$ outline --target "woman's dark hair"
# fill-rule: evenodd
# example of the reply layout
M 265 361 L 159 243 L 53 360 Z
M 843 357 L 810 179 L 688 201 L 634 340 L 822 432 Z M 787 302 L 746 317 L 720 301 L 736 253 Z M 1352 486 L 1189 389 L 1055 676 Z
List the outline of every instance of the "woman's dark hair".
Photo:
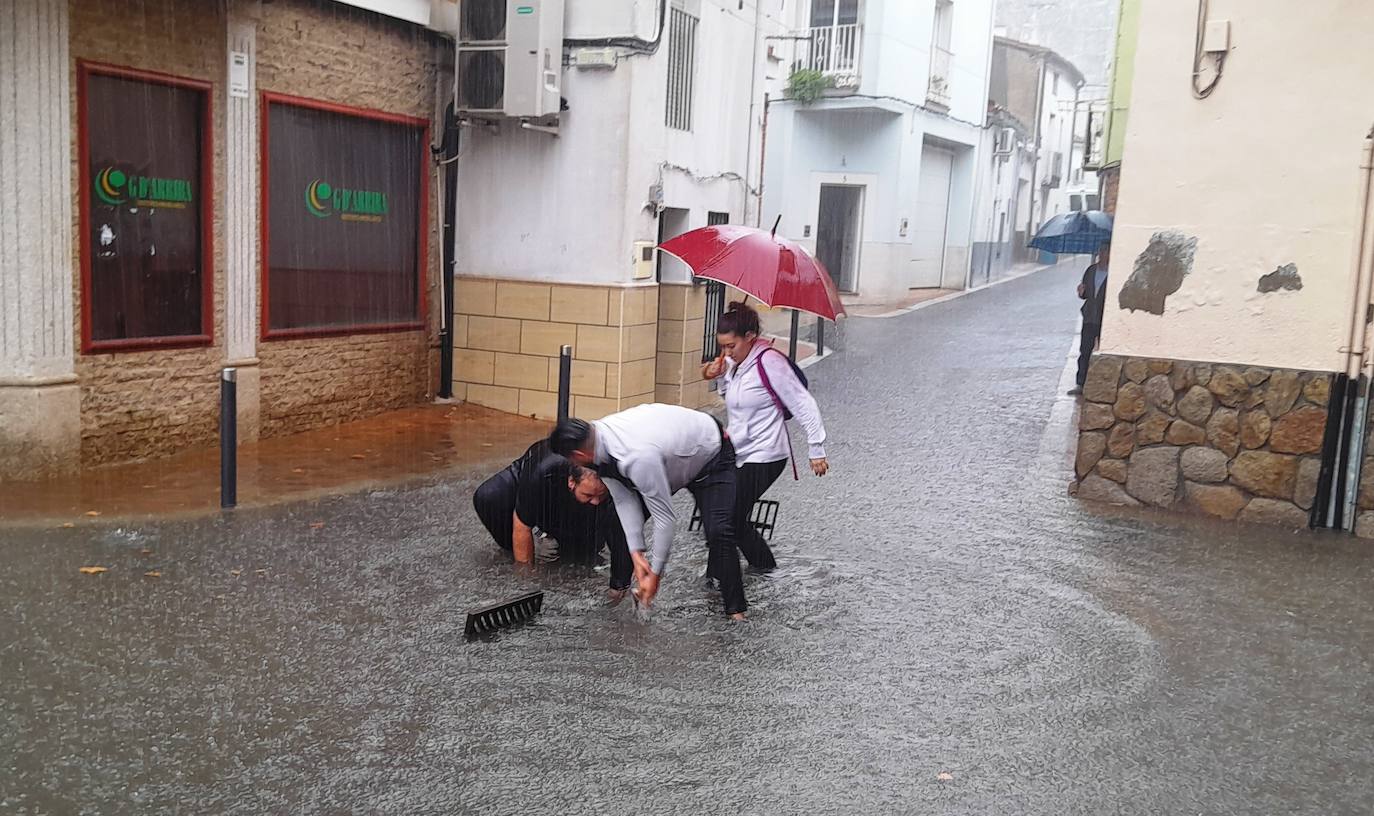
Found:
M 574 418 L 570 418 L 559 421 L 549 437 L 550 448 L 556 454 L 566 457 L 570 455 L 573 451 L 581 449 L 590 438 L 592 433 L 592 426 L 585 421 Z
M 728 309 L 718 320 L 717 334 L 733 334 L 744 338 L 751 332 L 757 335 L 761 332 L 759 315 L 753 308 L 740 301 L 730 302 Z

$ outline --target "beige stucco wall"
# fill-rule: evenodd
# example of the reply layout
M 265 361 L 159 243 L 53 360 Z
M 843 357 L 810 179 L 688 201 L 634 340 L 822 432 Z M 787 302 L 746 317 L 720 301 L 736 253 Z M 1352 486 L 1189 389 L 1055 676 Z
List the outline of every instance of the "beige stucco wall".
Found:
M 1102 351 L 1115 354 L 1242 363 L 1311 370 L 1341 368 L 1346 318 L 1351 309 L 1350 279 L 1361 142 L 1374 120 L 1374 52 L 1366 40 L 1374 25 L 1374 4 L 1336 0 L 1299 4 L 1284 0 L 1212 0 L 1211 19 L 1232 21 L 1232 46 L 1220 84 L 1210 99 L 1196 100 L 1189 89 L 1197 5 L 1175 2 L 1143 4 L 1124 158 Z M 1163 315 L 1119 309 L 1118 294 L 1153 233 L 1170 229 L 1197 238 L 1194 262 L 1180 289 L 1166 299 Z M 1290 262 L 1297 265 L 1303 289 L 1259 295 L 1257 279 Z

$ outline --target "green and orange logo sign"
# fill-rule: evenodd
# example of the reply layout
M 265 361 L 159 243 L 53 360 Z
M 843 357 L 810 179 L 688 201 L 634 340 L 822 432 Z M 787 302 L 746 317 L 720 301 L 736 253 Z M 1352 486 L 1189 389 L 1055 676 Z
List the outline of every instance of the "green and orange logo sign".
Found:
M 113 166 L 107 166 L 96 173 L 94 181 L 94 191 L 99 201 L 111 206 L 117 206 L 131 201 L 143 206 L 183 208 L 193 201 L 193 187 L 189 180 L 132 174 Z
M 315 179 L 306 186 L 304 199 L 308 212 L 318 218 L 327 218 L 337 215 L 341 220 L 380 223 L 389 212 L 388 196 L 382 192 L 337 187 L 322 179 Z

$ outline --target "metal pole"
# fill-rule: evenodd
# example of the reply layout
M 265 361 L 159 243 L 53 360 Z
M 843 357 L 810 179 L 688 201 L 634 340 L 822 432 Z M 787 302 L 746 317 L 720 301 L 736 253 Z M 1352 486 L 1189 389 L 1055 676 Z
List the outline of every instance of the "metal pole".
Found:
M 800 314 L 796 309 L 792 310 L 790 337 L 790 346 L 789 357 L 794 363 L 797 358 L 799 335 L 799 320 Z
M 237 470 L 236 466 L 237 444 L 236 411 L 236 367 L 227 367 L 222 370 L 221 383 L 220 428 L 220 489 L 222 509 L 236 507 L 236 482 Z
M 560 350 L 558 396 L 558 418 L 560 422 L 570 417 L 570 387 L 572 356 L 572 345 L 563 345 Z
M 824 319 L 818 316 L 816 327 L 816 354 L 818 358 L 823 355 L 825 350 L 824 341 L 825 323 Z

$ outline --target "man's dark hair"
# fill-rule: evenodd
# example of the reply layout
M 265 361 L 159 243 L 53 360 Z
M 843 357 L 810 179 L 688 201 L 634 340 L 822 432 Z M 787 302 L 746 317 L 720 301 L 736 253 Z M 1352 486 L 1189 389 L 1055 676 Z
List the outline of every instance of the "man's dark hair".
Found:
M 592 433 L 592 427 L 588 422 L 574 418 L 560 420 L 550 435 L 549 442 L 551 450 L 558 455 L 566 457 L 576 450 L 580 450 L 591 437 Z
M 588 475 L 596 473 L 594 469 L 570 463 L 567 469 L 567 479 L 573 485 L 580 484 Z

